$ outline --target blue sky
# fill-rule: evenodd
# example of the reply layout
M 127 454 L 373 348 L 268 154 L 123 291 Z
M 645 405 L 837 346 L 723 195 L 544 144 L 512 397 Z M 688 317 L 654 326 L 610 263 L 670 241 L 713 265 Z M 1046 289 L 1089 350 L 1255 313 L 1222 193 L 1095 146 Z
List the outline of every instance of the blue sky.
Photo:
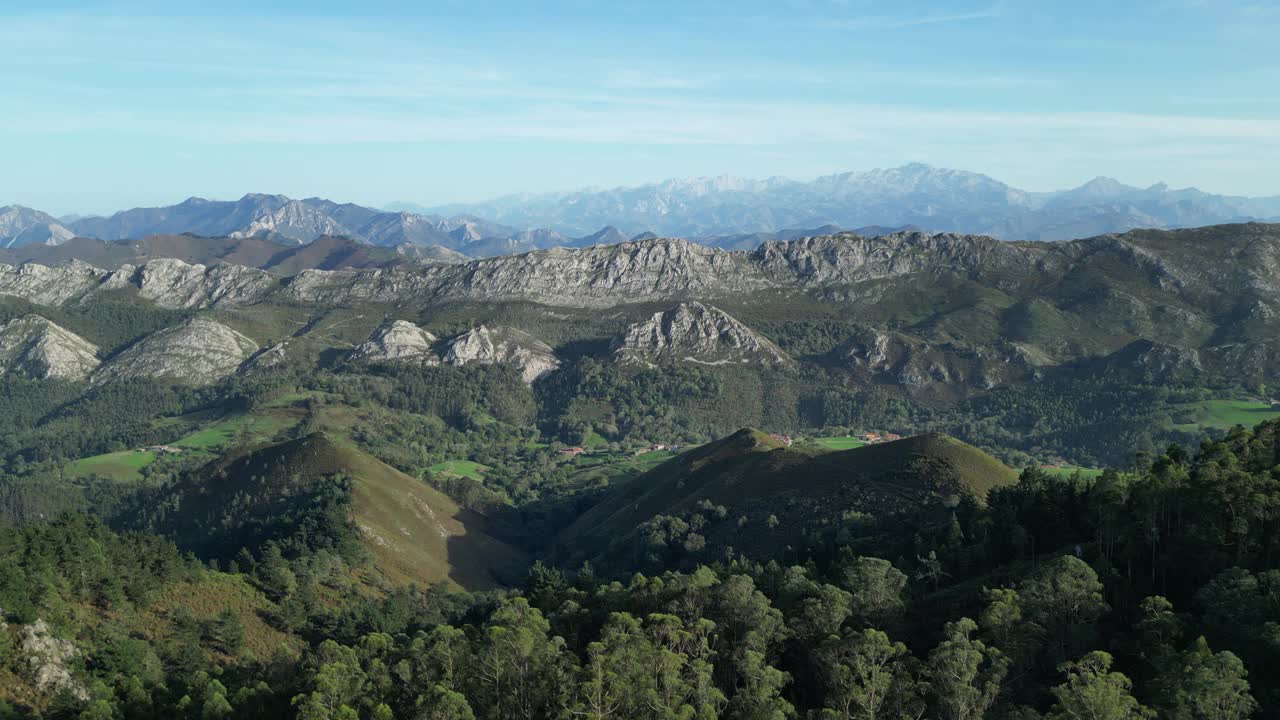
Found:
M 229 2 L 214 13 L 197 3 L 10 1 L 0 5 L 0 159 L 0 204 L 20 203 L 54 212 L 104 212 L 130 206 L 174 203 L 192 195 L 229 199 L 254 190 L 380 205 L 399 199 L 430 205 L 504 195 L 625 184 L 693 175 L 789 176 L 798 178 L 919 161 L 983 172 L 1031 191 L 1069 187 L 1103 174 L 1140 186 L 1159 181 L 1233 194 L 1280 195 L 1280 3 L 1243 0 L 865 2 L 854 0 L 623 2 Z

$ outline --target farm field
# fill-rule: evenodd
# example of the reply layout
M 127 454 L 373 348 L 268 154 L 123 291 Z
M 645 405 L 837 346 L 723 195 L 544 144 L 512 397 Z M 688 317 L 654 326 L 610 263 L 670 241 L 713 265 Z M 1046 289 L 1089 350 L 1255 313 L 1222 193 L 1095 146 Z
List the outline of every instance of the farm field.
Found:
M 448 460 L 428 467 L 429 472 L 437 474 L 443 474 L 470 478 L 478 481 L 483 479 L 483 475 L 489 468 L 473 461 L 465 460 Z
M 127 450 L 83 458 L 72 462 L 67 467 L 67 474 L 72 477 L 82 478 L 92 476 L 98 476 L 122 482 L 138 482 L 142 480 L 141 470 L 155 460 L 155 453 L 148 451 Z
M 1054 477 L 1065 478 L 1073 477 L 1078 474 L 1085 478 L 1091 478 L 1096 477 L 1102 474 L 1103 470 L 1098 468 L 1083 467 L 1077 466 L 1063 466 L 1043 469 L 1049 475 Z
M 815 442 L 826 449 L 837 450 L 847 450 L 862 447 L 868 443 L 858 438 L 836 436 L 838 437 L 824 437 L 814 438 Z
M 1190 404 L 1181 407 L 1195 409 L 1197 419 L 1193 422 L 1175 425 L 1176 429 L 1192 431 L 1207 428 L 1226 430 L 1239 425 L 1250 427 L 1262 422 L 1280 418 L 1280 410 L 1273 410 L 1270 404 L 1251 400 L 1210 400 Z

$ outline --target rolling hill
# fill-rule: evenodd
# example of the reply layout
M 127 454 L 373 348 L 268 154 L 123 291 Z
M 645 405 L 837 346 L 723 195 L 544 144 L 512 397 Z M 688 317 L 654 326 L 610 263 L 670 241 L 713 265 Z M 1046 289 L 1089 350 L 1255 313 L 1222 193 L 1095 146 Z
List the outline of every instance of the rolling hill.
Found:
M 560 557 L 572 562 L 593 558 L 623 557 L 638 551 L 651 553 L 678 543 L 688 552 L 714 552 L 730 547 L 752 554 L 772 553 L 804 539 L 836 530 L 839 525 L 859 516 L 881 516 L 929 502 L 955 503 L 962 495 L 982 501 L 992 488 L 1014 483 L 1017 473 L 986 453 L 943 434 L 927 434 L 881 444 L 841 451 L 786 447 L 779 440 L 755 430 L 744 429 L 720 440 L 688 451 L 612 491 L 557 536 L 554 543 Z
M 151 523 L 183 548 L 214 557 L 232 557 L 240 546 L 252 547 L 268 540 L 284 541 L 306 532 L 314 543 L 327 532 L 309 511 L 321 508 L 336 485 L 325 481 L 339 476 L 350 480 L 349 498 L 342 501 L 342 510 L 354 525 L 359 543 L 372 558 L 374 568 L 394 583 L 427 585 L 442 582 L 459 589 L 485 589 L 518 581 L 527 566 L 526 554 L 494 536 L 494 526 L 483 516 L 463 509 L 437 490 L 373 458 L 342 439 L 325 433 L 315 433 L 283 443 L 233 451 L 164 490 L 152 504 Z

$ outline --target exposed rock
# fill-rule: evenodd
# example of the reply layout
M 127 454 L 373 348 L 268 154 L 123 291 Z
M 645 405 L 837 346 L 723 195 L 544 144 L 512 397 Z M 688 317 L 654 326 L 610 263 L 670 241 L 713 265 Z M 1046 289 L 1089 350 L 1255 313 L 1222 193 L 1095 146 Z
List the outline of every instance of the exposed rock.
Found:
M 451 265 L 469 262 L 471 258 L 457 251 L 438 245 L 417 245 L 409 243 L 403 243 L 395 247 L 396 254 L 422 263 Z
M 883 382 L 916 388 L 937 384 L 966 386 L 989 389 L 1013 380 L 1023 378 L 1033 371 L 1026 351 L 1012 345 L 1007 348 L 968 348 L 949 342 L 930 343 L 922 339 L 869 327 L 861 327 L 827 356 L 831 362 L 859 373 L 869 382 Z
M 257 210 L 252 217 L 242 228 L 229 233 L 229 237 L 260 237 L 305 243 L 322 236 L 331 235 L 347 235 L 352 232 L 336 220 L 317 209 L 297 200 L 287 200 L 277 208 L 263 207 Z
M 0 324 L 0 376 L 11 373 L 34 379 L 84 380 L 100 363 L 97 357 L 98 348 L 83 338 L 38 315 L 31 314 Z
M 383 325 L 374 331 L 367 341 L 353 349 L 348 357 L 353 361 L 371 363 L 398 363 L 432 365 L 438 365 L 440 360 L 431 347 L 438 341 L 435 336 L 412 323 L 402 320 L 394 320 Z
M 209 318 L 197 317 L 149 335 L 118 354 L 100 367 L 90 379 L 95 384 L 119 379 L 148 378 L 190 384 L 209 384 L 232 374 L 260 348 L 256 342 L 236 331 Z
M 649 320 L 630 326 L 622 337 L 615 341 L 613 348 L 614 355 L 620 362 L 648 365 L 679 362 L 713 365 L 754 364 L 785 365 L 792 362 L 781 349 L 720 309 L 690 301 L 667 311 L 654 314 Z
M 55 218 L 45 213 L 25 207 L 13 205 L 0 208 L 0 247 L 9 248 L 31 245 L 47 245 L 56 246 L 74 237 L 75 233 L 66 227 Z
M 1093 363 L 1096 372 L 1111 379 L 1122 378 L 1148 383 L 1165 383 L 1183 381 L 1201 374 L 1204 369 L 1199 350 L 1145 340 L 1138 340 Z
M 18 297 L 39 305 L 57 306 L 79 297 L 100 286 L 109 273 L 79 261 L 73 261 L 65 265 L 49 266 L 31 263 L 15 266 L 0 264 L 0 294 Z
M 262 350 L 245 362 L 243 366 L 244 370 L 260 370 L 277 366 L 287 361 L 288 357 L 288 347 L 289 341 L 285 340 Z
M 72 675 L 70 664 L 81 654 L 71 641 L 57 638 L 52 635 L 49 627 L 42 619 L 32 624 L 23 626 L 20 633 L 21 641 L 21 653 L 26 662 L 26 670 L 35 688 L 41 692 L 51 694 L 65 691 L 81 701 L 89 699 L 89 693 L 82 683 Z
M 517 329 L 503 326 L 481 326 L 448 341 L 443 359 L 446 364 L 455 365 L 508 363 L 518 367 L 525 382 L 531 383 L 558 368 L 559 361 L 551 347 L 535 337 Z
M 276 288 L 278 279 L 269 272 L 245 266 L 225 264 L 212 265 L 190 264 L 171 258 L 152 259 L 138 268 L 125 266 L 111 275 L 106 284 L 107 287 L 136 286 L 140 296 L 162 307 L 173 309 L 204 308 L 247 304 L 255 301 Z

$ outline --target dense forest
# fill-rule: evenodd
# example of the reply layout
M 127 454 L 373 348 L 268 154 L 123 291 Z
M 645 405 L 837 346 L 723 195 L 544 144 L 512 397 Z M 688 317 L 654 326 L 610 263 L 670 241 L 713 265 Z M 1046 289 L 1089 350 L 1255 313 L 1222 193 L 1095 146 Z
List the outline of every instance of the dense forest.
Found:
M 147 532 L 119 533 L 82 514 L 6 529 L 0 536 L 0 604 L 7 618 L 0 639 L 0 680 L 7 716 L 75 717 L 524 718 L 1240 718 L 1278 716 L 1277 514 L 1267 509 L 1280 505 L 1280 424 L 1270 423 L 1204 444 L 1193 454 L 1175 446 L 1126 470 L 1062 481 L 1028 469 L 1014 486 L 993 490 L 986 502 L 935 503 L 883 520 L 855 540 L 781 549 L 772 557 L 731 557 L 689 570 L 634 574 L 628 567 L 566 568 L 535 564 L 521 589 L 468 594 L 410 587 L 367 593 L 345 571 L 364 562 L 341 541 L 359 532 L 334 516 L 330 501 L 314 503 L 315 523 L 301 507 L 294 528 L 327 527 L 310 542 L 277 536 L 227 562 L 182 553 L 168 540 Z M 220 588 L 253 598 L 251 610 L 218 609 L 203 596 Z

